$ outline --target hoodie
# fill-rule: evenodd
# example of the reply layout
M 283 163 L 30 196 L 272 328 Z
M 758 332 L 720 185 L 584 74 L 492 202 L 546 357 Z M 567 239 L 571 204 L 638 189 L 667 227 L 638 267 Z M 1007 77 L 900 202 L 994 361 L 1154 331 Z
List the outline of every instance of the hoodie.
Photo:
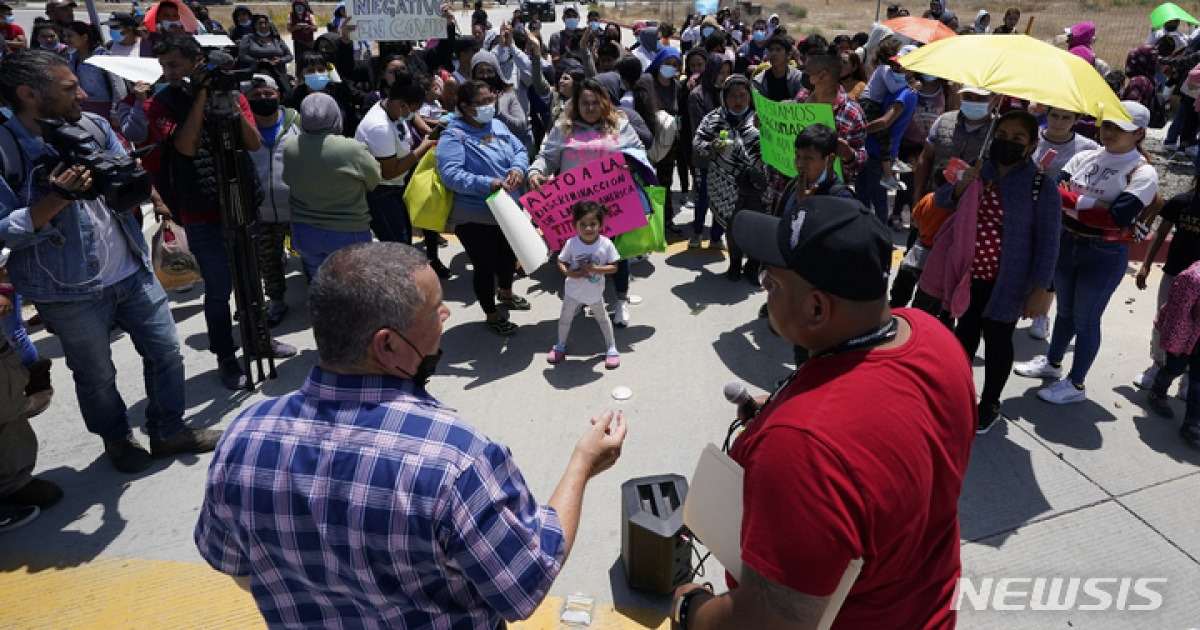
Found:
M 529 128 L 529 119 L 521 105 L 517 92 L 511 85 L 506 82 L 497 99 L 495 118 L 505 124 L 515 137 L 525 143 Z M 473 77 L 477 66 L 487 64 L 493 68 L 498 78 L 503 82 L 505 75 L 495 54 L 490 51 L 480 50 L 472 57 L 469 77 Z
M 1095 24 L 1090 22 L 1081 22 L 1072 26 L 1067 29 L 1067 44 L 1070 49 L 1078 46 L 1082 46 L 1090 48 L 1094 43 L 1096 30 Z
M 436 156 L 439 175 L 447 188 L 455 192 L 450 220 L 452 224 L 475 223 L 495 225 L 496 221 L 485 201 L 492 194 L 491 186 L 494 179 L 504 179 L 510 171 L 517 170 L 523 173 L 528 170 L 528 155 L 522 142 L 510 133 L 506 125 L 495 119 L 483 127 L 476 127 L 456 117 L 449 125 L 439 139 Z
M 648 27 L 641 30 L 637 35 L 638 45 L 631 53 L 641 61 L 643 70 L 647 70 L 662 46 L 657 27 Z
M 990 18 L 989 12 L 983 9 L 980 9 L 977 14 L 974 24 L 974 29 L 977 34 L 986 34 L 990 32 L 990 20 L 988 26 L 983 26 L 982 21 L 985 17 Z
M 720 105 L 718 87 L 714 84 L 723 64 L 729 64 L 732 70 L 732 64 L 724 55 L 713 53 L 708 55 L 704 71 L 701 76 L 700 84 L 688 95 L 688 107 L 692 129 L 688 130 L 689 135 L 694 135 L 702 119 L 711 111 Z
M 647 150 L 653 143 L 653 135 L 642 116 L 632 107 L 619 105 L 625 90 L 624 83 L 617 72 L 607 72 L 598 74 L 594 77 L 609 93 L 613 106 L 625 114 L 643 145 Z

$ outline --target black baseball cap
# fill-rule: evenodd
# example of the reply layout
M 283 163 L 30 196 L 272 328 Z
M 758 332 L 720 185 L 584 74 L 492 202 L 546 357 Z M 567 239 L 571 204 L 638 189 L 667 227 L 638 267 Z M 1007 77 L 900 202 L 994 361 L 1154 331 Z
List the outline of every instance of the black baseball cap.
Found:
M 781 218 L 748 210 L 735 214 L 733 235 L 737 244 L 747 255 L 768 265 L 789 269 L 822 291 L 848 300 L 859 301 L 872 301 L 886 297 L 892 250 L 890 235 L 879 219 L 857 200 L 825 196 L 815 196 L 793 205 Z
M 124 12 L 113 12 L 109 19 L 104 22 L 104 25 L 111 27 L 137 27 L 140 23 L 137 17 L 130 13 Z

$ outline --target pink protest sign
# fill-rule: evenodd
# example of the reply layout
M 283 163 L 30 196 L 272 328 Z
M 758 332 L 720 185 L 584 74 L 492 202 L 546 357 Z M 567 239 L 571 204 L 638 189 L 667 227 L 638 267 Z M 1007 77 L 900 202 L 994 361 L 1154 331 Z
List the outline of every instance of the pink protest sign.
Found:
M 552 250 L 559 251 L 576 232 L 572 219 L 571 206 L 581 201 L 593 201 L 608 207 L 603 234 L 609 238 L 648 225 L 634 179 L 625 166 L 625 157 L 619 153 L 611 153 L 601 159 L 564 172 L 542 186 L 542 193 L 533 191 L 520 198 L 521 204 L 527 210 Z

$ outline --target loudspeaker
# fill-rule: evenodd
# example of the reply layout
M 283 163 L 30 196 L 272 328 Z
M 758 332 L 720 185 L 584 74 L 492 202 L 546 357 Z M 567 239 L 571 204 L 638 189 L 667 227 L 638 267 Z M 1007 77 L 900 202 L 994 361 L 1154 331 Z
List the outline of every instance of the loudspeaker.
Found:
M 629 587 L 657 594 L 669 594 L 675 586 L 689 579 L 692 571 L 691 549 L 688 538 L 684 536 L 683 507 L 688 488 L 687 480 L 679 475 L 671 474 L 632 479 L 622 484 L 622 558 Z

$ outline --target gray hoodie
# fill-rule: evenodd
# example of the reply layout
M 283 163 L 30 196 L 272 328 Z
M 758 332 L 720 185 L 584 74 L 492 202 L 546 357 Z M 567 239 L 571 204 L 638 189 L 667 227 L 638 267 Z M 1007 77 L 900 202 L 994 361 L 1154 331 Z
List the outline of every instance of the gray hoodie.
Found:
M 517 91 L 512 85 L 508 84 L 496 55 L 490 51 L 479 51 L 473 56 L 471 61 L 470 76 L 473 77 L 475 68 L 480 65 L 485 63 L 493 67 L 497 76 L 504 80 L 507 85 L 499 94 L 496 106 L 496 118 L 504 123 L 513 134 L 524 143 L 527 139 L 529 122 L 528 117 L 521 105 L 517 95 Z

